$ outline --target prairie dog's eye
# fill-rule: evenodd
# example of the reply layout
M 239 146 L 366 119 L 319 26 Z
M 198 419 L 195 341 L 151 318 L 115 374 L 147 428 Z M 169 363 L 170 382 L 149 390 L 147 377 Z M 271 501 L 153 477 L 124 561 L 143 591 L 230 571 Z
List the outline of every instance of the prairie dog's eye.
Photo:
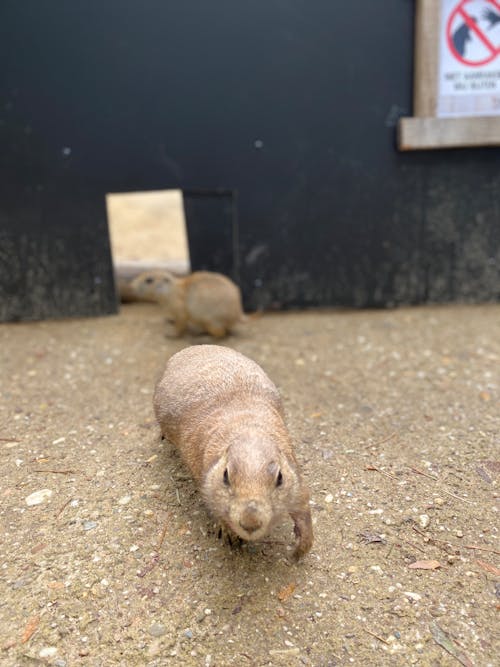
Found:
M 153 277 L 150 276 L 145 279 L 145 283 L 148 284 L 152 284 L 154 281 Z
M 228 471 L 228 470 L 227 467 L 224 471 L 223 477 L 223 481 L 226 486 L 230 486 L 229 476 Z
M 279 472 L 276 479 L 276 487 L 278 487 L 282 485 L 283 481 L 283 476 L 281 471 L 279 471 Z

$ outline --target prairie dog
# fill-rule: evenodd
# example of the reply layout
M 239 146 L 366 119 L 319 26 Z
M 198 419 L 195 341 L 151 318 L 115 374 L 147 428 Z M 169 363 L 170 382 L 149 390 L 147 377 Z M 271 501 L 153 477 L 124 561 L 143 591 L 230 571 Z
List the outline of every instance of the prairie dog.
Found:
M 207 332 L 214 337 L 221 338 L 227 335 L 236 324 L 244 319 L 240 291 L 237 285 L 224 275 L 218 273 L 202 271 L 195 272 L 185 277 L 176 277 L 168 271 L 148 271 L 140 274 L 131 283 L 131 288 L 138 296 L 156 301 L 164 307 L 168 316 L 173 319 L 176 335 L 181 336 L 188 327 Z
M 202 496 L 212 515 L 228 530 L 246 540 L 260 540 L 288 515 L 293 519 L 296 538 L 295 556 L 299 558 L 310 550 L 313 537 L 308 491 L 301 479 L 289 434 L 284 422 L 282 402 L 277 388 L 258 364 L 241 354 L 225 347 L 214 345 L 199 345 L 186 348 L 170 357 L 154 394 L 154 410 L 163 436 L 175 447 L 200 488 Z

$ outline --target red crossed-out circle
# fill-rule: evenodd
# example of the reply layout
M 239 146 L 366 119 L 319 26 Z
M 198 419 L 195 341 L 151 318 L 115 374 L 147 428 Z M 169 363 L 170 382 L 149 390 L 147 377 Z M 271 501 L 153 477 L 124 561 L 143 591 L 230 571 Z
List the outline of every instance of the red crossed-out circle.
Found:
M 489 38 L 466 11 L 466 5 L 472 0 L 461 0 L 457 6 L 451 13 L 447 23 L 446 34 L 448 46 L 451 52 L 458 61 L 469 66 L 476 67 L 487 64 L 495 59 L 500 53 L 500 48 L 494 45 Z M 456 49 L 452 37 L 452 25 L 456 16 L 460 16 L 469 28 L 484 45 L 490 54 L 481 60 L 470 60 L 461 55 Z M 499 0 L 484 0 L 494 8 L 500 12 L 500 4 Z

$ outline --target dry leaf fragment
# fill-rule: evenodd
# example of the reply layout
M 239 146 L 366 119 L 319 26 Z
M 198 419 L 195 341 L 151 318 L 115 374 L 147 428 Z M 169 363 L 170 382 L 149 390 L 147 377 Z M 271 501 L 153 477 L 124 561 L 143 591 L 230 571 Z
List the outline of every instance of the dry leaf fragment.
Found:
M 442 567 L 441 562 L 434 560 L 419 560 L 409 565 L 409 569 L 416 569 L 433 570 Z
M 296 588 L 296 584 L 295 583 L 291 583 L 287 586 L 286 586 L 278 592 L 277 596 L 280 601 L 283 602 L 287 601 L 293 594 Z
M 479 395 L 482 401 L 487 402 L 491 400 L 491 394 L 487 391 L 481 391 Z
M 496 576 L 500 576 L 500 569 L 488 563 L 478 559 L 476 559 L 476 561 L 480 566 L 481 567 L 488 572 Z
M 26 643 L 30 639 L 37 629 L 39 624 L 39 620 L 40 620 L 39 616 L 34 616 L 29 619 L 25 629 L 22 635 L 21 640 L 22 643 Z

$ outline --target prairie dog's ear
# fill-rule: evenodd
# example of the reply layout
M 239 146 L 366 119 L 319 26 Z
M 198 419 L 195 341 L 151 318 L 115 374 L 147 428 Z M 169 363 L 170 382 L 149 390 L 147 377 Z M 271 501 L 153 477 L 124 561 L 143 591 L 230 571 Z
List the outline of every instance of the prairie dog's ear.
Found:
M 227 468 L 228 462 L 227 452 L 225 452 L 220 456 L 214 457 L 207 461 L 207 460 L 204 461 L 204 465 L 208 464 L 207 475 L 211 475 L 220 476 L 222 480 L 224 475 L 224 470 Z
M 213 458 L 203 463 L 203 467 L 208 466 L 201 476 L 202 481 L 201 488 L 202 494 L 209 507 L 212 506 L 213 494 L 216 493 L 218 498 L 222 493 L 224 497 L 231 493 L 231 473 L 228 467 L 228 462 L 226 454 L 221 455 L 223 456 Z

